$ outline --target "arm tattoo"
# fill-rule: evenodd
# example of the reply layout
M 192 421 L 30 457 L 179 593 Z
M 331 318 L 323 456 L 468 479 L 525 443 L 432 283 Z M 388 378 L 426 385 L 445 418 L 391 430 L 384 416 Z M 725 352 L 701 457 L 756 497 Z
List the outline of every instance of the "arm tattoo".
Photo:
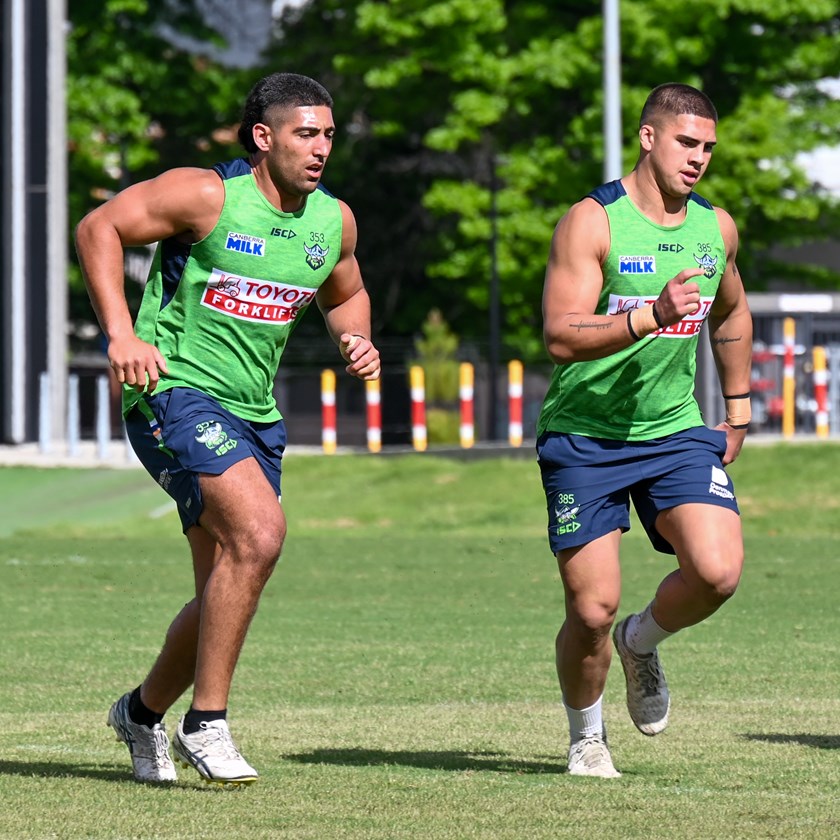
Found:
M 736 342 L 740 342 L 742 337 L 740 335 L 739 337 L 727 338 L 728 337 L 716 338 L 712 338 L 712 344 L 717 345 L 721 345 Z
M 584 329 L 593 329 L 600 330 L 609 329 L 612 327 L 612 323 L 603 323 L 587 322 L 579 321 L 581 322 L 569 324 L 571 328 L 577 328 L 578 333 L 579 332 Z

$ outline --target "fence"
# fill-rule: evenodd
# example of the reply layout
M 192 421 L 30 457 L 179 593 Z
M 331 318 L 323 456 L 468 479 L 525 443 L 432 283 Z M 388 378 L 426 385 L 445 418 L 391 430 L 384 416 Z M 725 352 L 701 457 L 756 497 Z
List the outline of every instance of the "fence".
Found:
M 383 449 L 406 448 L 422 451 L 435 443 L 428 424 L 430 408 L 425 399 L 422 368 L 407 362 L 394 364 L 394 359 L 411 357 L 411 342 L 385 344 L 382 357 L 387 359 L 381 382 L 365 384 L 345 375 L 340 367 L 330 367 L 336 348 L 300 337 L 276 379 L 274 393 L 286 421 L 289 440 L 293 445 L 315 447 L 329 453 L 340 447 L 379 452 Z M 798 436 L 840 437 L 840 294 L 814 295 L 767 295 L 750 295 L 754 331 L 751 434 L 762 433 L 787 438 Z M 522 366 L 517 360 L 492 370 L 478 347 L 464 345 L 456 400 L 442 408 L 455 416 L 452 445 L 467 449 L 489 440 L 520 448 L 532 437 L 551 371 L 550 364 Z M 119 413 L 119 390 L 101 354 L 75 360 L 67 383 L 66 428 L 50 428 L 50 382 L 42 374 L 37 446 L 41 452 L 77 457 L 84 442 L 88 453 L 93 443 L 96 458 L 104 461 L 118 453 L 124 434 Z M 699 344 L 696 395 L 707 424 L 714 427 L 724 419 L 724 406 L 708 339 L 703 335 Z M 490 394 L 501 395 L 496 406 L 490 406 Z M 134 460 L 129 449 L 125 461 Z

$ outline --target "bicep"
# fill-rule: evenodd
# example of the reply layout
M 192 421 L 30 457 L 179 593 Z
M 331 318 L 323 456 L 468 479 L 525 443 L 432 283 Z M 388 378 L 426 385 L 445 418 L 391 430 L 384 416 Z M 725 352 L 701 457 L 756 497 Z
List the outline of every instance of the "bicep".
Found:
M 357 238 L 357 230 L 354 216 L 347 205 L 341 202 L 342 222 L 342 241 L 339 259 L 329 276 L 319 289 L 316 297 L 319 308 L 323 311 L 340 305 L 364 289 L 360 268 L 355 253 Z
M 546 272 L 543 297 L 543 312 L 547 327 L 568 314 L 594 314 L 599 298 L 603 286 L 602 261 L 603 248 L 600 240 L 604 232 L 598 220 L 598 211 L 578 212 L 575 207 L 560 222 L 554 232 Z
M 724 319 L 732 313 L 746 307 L 746 295 L 740 273 L 737 267 L 738 235 L 734 222 L 728 214 L 721 210 L 717 209 L 721 232 L 726 250 L 726 263 L 711 312 L 712 317 L 718 319 Z
M 224 187 L 218 176 L 206 170 L 186 169 L 171 170 L 153 179 L 130 186 L 95 211 L 99 224 L 112 227 L 124 247 L 148 244 L 191 231 L 195 240 L 209 232 L 219 215 L 224 199 Z

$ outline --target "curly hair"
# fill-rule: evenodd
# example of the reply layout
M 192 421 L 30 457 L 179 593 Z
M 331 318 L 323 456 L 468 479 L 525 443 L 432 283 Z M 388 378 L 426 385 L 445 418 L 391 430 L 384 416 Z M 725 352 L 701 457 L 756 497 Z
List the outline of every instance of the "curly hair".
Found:
M 277 72 L 260 79 L 251 89 L 244 107 L 242 119 L 238 132 L 239 142 L 247 152 L 252 153 L 258 151 L 253 139 L 253 127 L 258 123 L 265 122 L 268 112 L 273 109 L 284 109 L 305 106 L 320 106 L 333 107 L 333 99 L 327 90 L 318 82 L 308 77 L 292 73 Z

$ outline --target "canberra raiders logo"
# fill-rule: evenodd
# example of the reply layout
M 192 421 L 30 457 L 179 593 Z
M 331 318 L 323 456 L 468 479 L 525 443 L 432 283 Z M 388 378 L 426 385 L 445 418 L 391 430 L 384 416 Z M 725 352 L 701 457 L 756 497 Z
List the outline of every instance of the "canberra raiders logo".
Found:
M 718 259 L 717 257 L 713 257 L 709 254 L 703 254 L 703 256 L 698 258 L 695 254 L 693 256 L 699 267 L 703 269 L 704 275 L 705 277 L 710 279 L 715 276 L 717 270 L 716 266 Z
M 325 250 L 318 243 L 310 247 L 304 244 L 303 247 L 307 254 L 306 261 L 309 266 L 314 270 L 321 268 L 325 264 L 326 258 L 330 250 L 329 245 Z

